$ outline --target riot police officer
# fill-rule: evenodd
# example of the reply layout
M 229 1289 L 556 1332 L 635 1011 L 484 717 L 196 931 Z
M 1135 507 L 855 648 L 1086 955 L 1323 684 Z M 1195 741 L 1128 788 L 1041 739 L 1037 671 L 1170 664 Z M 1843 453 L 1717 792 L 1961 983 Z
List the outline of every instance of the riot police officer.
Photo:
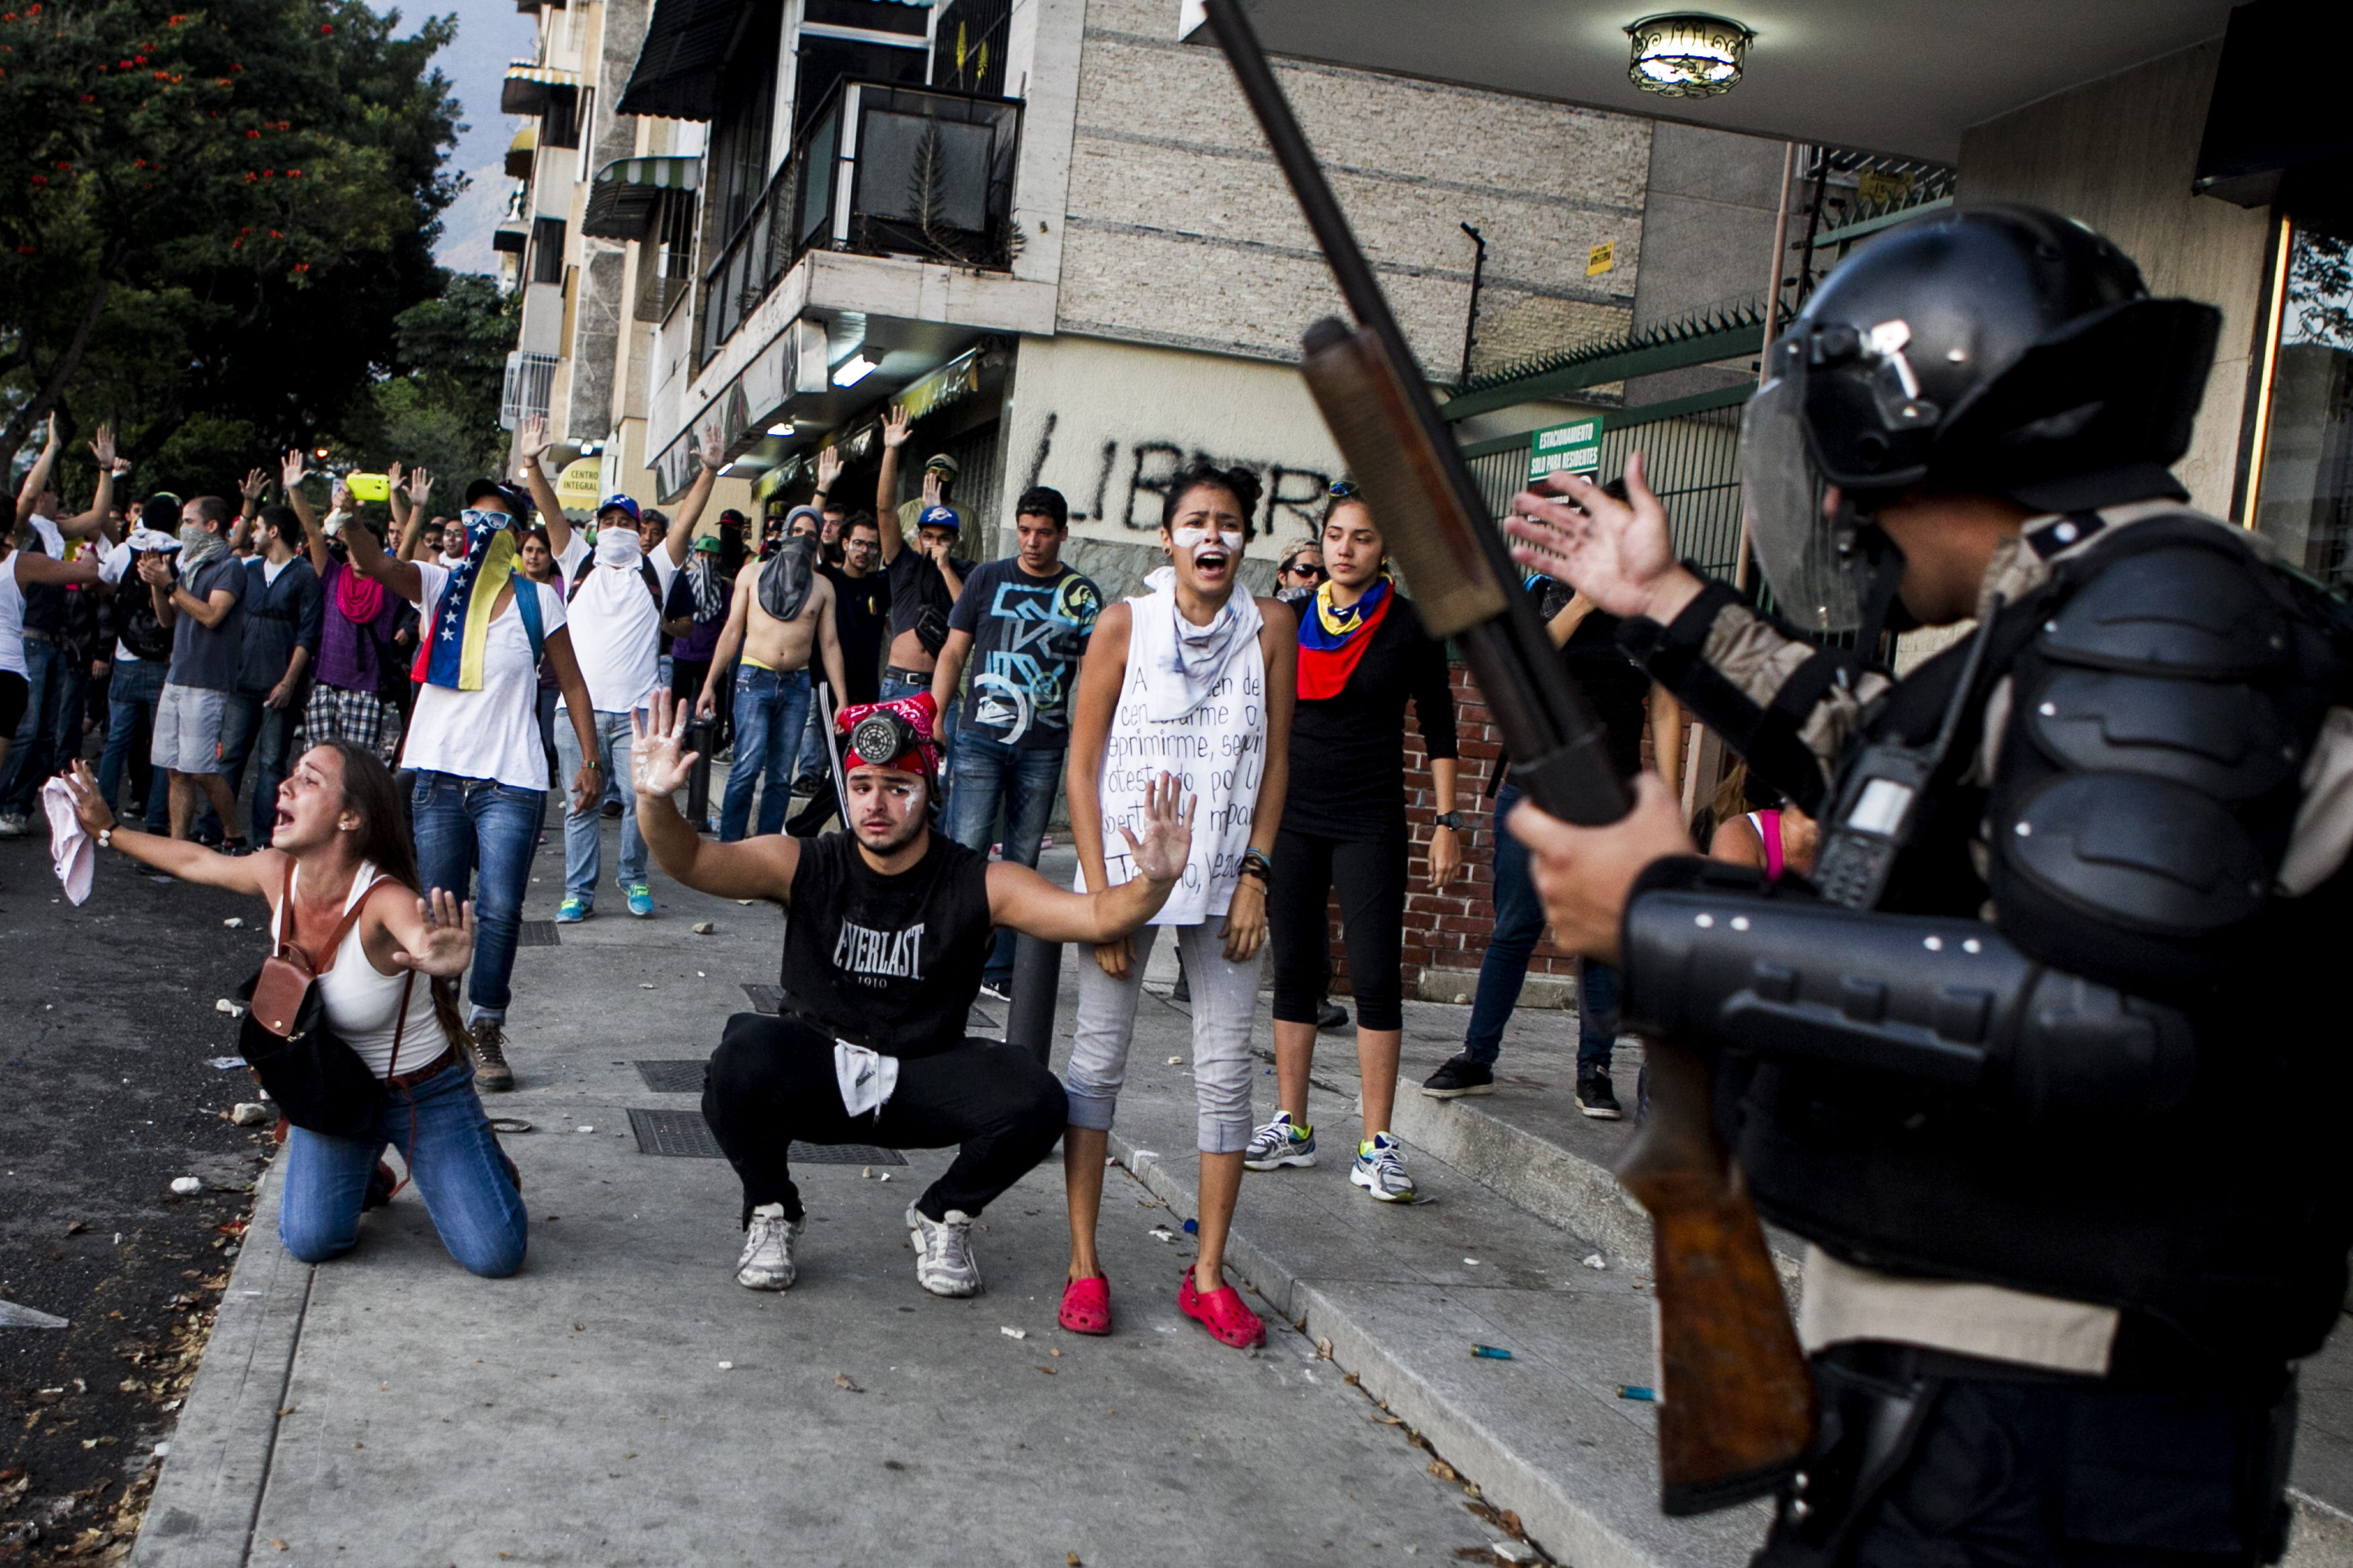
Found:
M 2341 606 L 2277 569 L 2247 532 L 2191 510 L 2169 468 L 2187 449 L 2221 318 L 2205 304 L 2150 298 L 2132 261 L 2082 225 L 2035 208 L 1991 206 L 1939 213 L 1893 230 L 1833 271 L 1776 343 L 1743 427 L 1749 536 L 1783 622 L 1674 563 L 1663 510 L 1630 464 L 1630 505 L 1571 479 L 1516 499 L 1515 552 L 1626 617 L 1626 649 L 1824 828 L 1812 884 L 1778 883 L 1698 858 L 1655 778 L 1624 823 L 1583 830 L 1523 806 L 1515 817 L 1560 941 L 1622 965 L 1627 1026 L 1714 1052 L 1719 1116 L 1762 1214 L 1808 1241 L 1799 1327 L 1819 1394 L 1817 1440 L 1785 1490 L 1759 1564 L 2254 1564 L 2284 1551 L 2296 1361 L 2322 1344 L 2344 1302 L 2353 1217 L 2337 1131 L 2349 1081 L 2331 965 L 2353 902 L 2353 657 Z M 1866 662 L 1883 626 L 1975 625 L 1900 681 Z

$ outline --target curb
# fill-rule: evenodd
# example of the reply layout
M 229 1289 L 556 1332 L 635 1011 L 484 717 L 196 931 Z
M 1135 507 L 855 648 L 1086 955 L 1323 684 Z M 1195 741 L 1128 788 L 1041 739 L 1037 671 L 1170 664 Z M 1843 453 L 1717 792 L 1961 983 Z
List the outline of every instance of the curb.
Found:
M 1314 1286 L 1303 1283 L 1253 1239 L 1238 1221 L 1227 1242 L 1227 1261 L 1244 1284 L 1304 1332 L 1331 1342 L 1333 1363 L 1358 1377 L 1360 1388 L 1427 1439 L 1466 1479 L 1476 1480 L 1486 1503 L 1518 1515 L 1525 1534 L 1557 1561 L 1582 1568 L 1694 1568 L 1690 1561 L 1672 1562 L 1629 1539 L 1561 1487 L 1557 1478 L 1517 1454 L 1504 1437 L 1440 1394 Z M 1140 1150 L 1115 1129 L 1109 1135 L 1112 1154 L 1154 1194 L 1182 1214 L 1193 1213 L 1198 1193 L 1155 1152 Z M 1758 1503 L 1757 1538 L 1762 1540 L 1765 1504 Z M 1641 1247 L 1648 1257 L 1647 1223 Z
M 248 1562 L 258 1512 L 271 1467 L 279 1422 L 303 1322 L 314 1270 L 287 1255 L 279 1238 L 276 1219 L 283 1162 L 281 1149 L 256 1187 L 253 1219 L 248 1227 L 130 1558 L 129 1568 L 240 1568 Z

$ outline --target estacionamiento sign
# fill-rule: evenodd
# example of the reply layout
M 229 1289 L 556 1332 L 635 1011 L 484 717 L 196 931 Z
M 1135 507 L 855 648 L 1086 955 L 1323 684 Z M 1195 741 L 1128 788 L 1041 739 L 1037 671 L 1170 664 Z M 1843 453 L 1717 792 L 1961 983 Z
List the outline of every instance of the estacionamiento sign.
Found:
M 1532 482 L 1556 472 L 1588 474 L 1598 471 L 1600 465 L 1599 445 L 1604 420 L 1599 415 L 1533 432 L 1531 437 L 1528 478 Z

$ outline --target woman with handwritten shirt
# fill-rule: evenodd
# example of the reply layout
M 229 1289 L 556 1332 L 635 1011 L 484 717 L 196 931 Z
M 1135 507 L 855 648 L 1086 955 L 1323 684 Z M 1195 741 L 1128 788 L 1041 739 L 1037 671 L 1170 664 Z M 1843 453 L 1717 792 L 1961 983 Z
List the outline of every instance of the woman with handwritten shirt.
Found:
M 1250 1135 L 1251 1025 L 1265 930 L 1271 857 L 1285 799 L 1297 641 L 1289 608 L 1239 589 L 1238 576 L 1261 487 L 1249 471 L 1197 465 L 1177 474 L 1165 493 L 1160 541 L 1171 562 L 1146 578 L 1147 593 L 1107 608 L 1098 619 L 1078 678 L 1067 778 L 1071 823 L 1085 891 L 1098 891 L 1133 877 L 1119 827 L 1141 812 L 1150 783 L 1166 768 L 1199 801 L 1189 859 L 1176 888 L 1153 921 L 1131 938 L 1101 946 L 1082 972 L 1067 1087 L 1071 1122 L 1063 1143 L 1073 1252 L 1059 1321 L 1076 1333 L 1111 1332 L 1109 1289 L 1094 1248 L 1106 1152 L 1146 963 L 1158 930 L 1172 926 L 1190 986 L 1200 1169 L 1197 1258 L 1178 1286 L 1178 1307 L 1223 1342 L 1242 1349 L 1263 1342 L 1264 1325 L 1222 1279 L 1222 1258 Z

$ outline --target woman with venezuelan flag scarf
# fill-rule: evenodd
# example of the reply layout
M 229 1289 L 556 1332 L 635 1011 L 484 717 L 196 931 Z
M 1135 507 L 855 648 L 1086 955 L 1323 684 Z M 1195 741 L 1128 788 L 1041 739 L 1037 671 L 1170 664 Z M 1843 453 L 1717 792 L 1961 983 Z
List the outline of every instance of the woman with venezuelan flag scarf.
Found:
M 467 1033 L 480 1088 L 502 1091 L 514 1086 L 503 1048 L 503 1028 L 522 901 L 545 808 L 547 766 L 537 721 L 538 664 L 543 653 L 555 675 L 586 758 L 598 756 L 592 711 L 565 624 L 565 600 L 557 587 L 533 582 L 518 569 L 519 532 L 531 510 L 518 494 L 495 479 L 480 479 L 465 492 L 463 559 L 456 568 L 387 555 L 367 529 L 346 530 L 352 566 L 419 608 L 421 646 L 412 678 L 421 683 L 403 747 L 402 764 L 416 773 L 410 809 L 423 887 L 464 898 L 472 880 L 477 936 L 468 985 Z M 577 800 L 593 804 L 605 791 L 592 760 L 572 782 Z
M 1319 538 L 1327 580 L 1299 608 L 1298 701 L 1292 730 L 1293 753 L 1314 763 L 1290 797 L 1274 850 L 1268 917 L 1275 974 L 1272 1009 L 1280 1110 L 1253 1137 L 1244 1163 L 1254 1171 L 1315 1163 L 1315 1140 L 1305 1115 L 1319 1006 L 1329 975 L 1326 898 L 1336 888 L 1356 1015 L 1364 1124 L 1350 1180 L 1384 1202 L 1411 1202 L 1417 1192 L 1390 1127 L 1402 1039 L 1401 941 L 1409 849 L 1404 780 L 1404 708 L 1413 702 L 1438 808 L 1429 848 L 1430 888 L 1440 890 L 1458 870 L 1455 718 L 1444 647 L 1430 638 L 1412 604 L 1397 591 L 1377 523 L 1351 483 L 1334 484 Z

